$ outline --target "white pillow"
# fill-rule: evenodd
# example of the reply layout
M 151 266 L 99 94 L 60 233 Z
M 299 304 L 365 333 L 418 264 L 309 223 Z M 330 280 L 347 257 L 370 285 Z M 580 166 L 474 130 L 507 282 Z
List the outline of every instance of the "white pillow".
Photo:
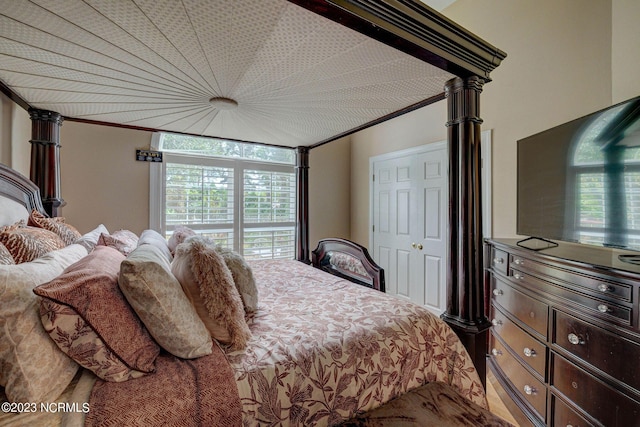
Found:
M 21 220 L 27 221 L 29 217 L 29 212 L 24 205 L 12 199 L 6 197 L 0 196 L 0 204 L 2 208 L 0 211 L 0 227 L 3 226 L 11 225 Z
M 11 402 L 52 402 L 61 394 L 73 378 L 78 368 L 77 364 L 60 350 L 43 328 L 38 310 L 39 298 L 31 291 L 37 286 L 52 280 L 61 274 L 65 268 L 87 255 L 87 250 L 81 245 L 73 244 L 61 249 L 50 252 L 30 262 L 14 265 L 0 265 L 0 386 L 5 387 L 5 393 Z
M 91 252 L 95 247 L 100 237 L 103 233 L 108 235 L 109 233 L 108 229 L 101 223 L 97 228 L 83 235 L 78 239 L 74 243 L 84 246 L 86 248 L 87 252 Z

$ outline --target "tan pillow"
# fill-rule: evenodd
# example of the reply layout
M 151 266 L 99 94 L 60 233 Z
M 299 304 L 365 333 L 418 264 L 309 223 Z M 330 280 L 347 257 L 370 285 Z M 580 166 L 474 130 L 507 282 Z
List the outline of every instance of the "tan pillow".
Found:
M 139 238 L 136 234 L 128 230 L 118 230 L 111 234 L 102 233 L 99 238 L 97 245 L 109 246 L 118 250 L 126 256 L 127 256 L 137 247 Z
M 183 358 L 195 358 L 212 353 L 212 341 L 208 331 L 183 292 L 180 284 L 170 271 L 170 265 L 160 249 L 152 245 L 144 244 L 135 249 L 121 264 L 119 279 L 119 285 L 123 293 L 144 324 L 160 346 L 176 356 Z
M 63 352 L 104 380 L 117 382 L 139 377 L 154 370 L 154 363 L 160 349 L 124 297 L 119 289 L 117 281 L 121 263 L 125 258 L 118 250 L 105 246 L 97 246 L 91 254 L 66 269 L 64 273 L 53 280 L 34 289 L 34 293 L 44 298 L 40 307 L 40 314 L 45 329 Z
M 50 218 L 35 210 L 33 210 L 29 217 L 27 225 L 42 228 L 53 232 L 59 236 L 65 243 L 67 245 L 74 243 L 77 239 L 81 237 L 81 233 L 74 227 L 65 223 L 65 218 L 59 217 Z
M 15 262 L 11 254 L 8 250 L 4 245 L 0 243 L 0 265 L 11 265 L 15 264 Z
M 9 400 L 15 402 L 53 402 L 67 386 L 77 371 L 78 365 L 58 348 L 43 328 L 38 312 L 39 298 L 32 291 L 36 286 L 49 281 L 61 274 L 65 268 L 88 254 L 83 246 L 74 244 L 59 250 L 50 252 L 31 262 L 14 265 L 0 265 L 0 351 L 0 386 L 5 387 L 5 392 Z
M 172 267 L 172 271 L 181 284 L 184 291 L 214 339 L 225 344 L 229 344 L 232 349 L 236 350 L 245 348 L 251 334 L 244 316 L 244 310 L 241 298 L 234 284 L 232 275 L 223 258 L 215 249 L 214 245 L 208 244 L 204 238 L 192 237 L 177 246 Z
M 0 228 L 0 241 L 10 252 L 16 264 L 32 261 L 48 252 L 63 248 L 67 246 L 61 238 L 56 234 L 50 231 L 41 228 L 25 226 L 23 221 L 13 225 Z

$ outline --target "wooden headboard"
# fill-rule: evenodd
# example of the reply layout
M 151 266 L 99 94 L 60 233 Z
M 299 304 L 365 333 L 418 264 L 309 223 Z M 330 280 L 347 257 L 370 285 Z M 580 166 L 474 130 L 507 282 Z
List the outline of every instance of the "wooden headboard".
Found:
M 24 205 L 28 212 L 30 212 L 35 209 L 48 216 L 43 207 L 39 187 L 23 175 L 5 165 L 0 163 L 0 197 L 8 198 Z
M 319 241 L 317 248 L 312 251 L 312 265 L 333 275 L 344 278 L 355 283 L 381 291 L 385 293 L 385 285 L 384 270 L 374 262 L 366 248 L 354 242 L 348 240 L 336 238 L 327 238 Z

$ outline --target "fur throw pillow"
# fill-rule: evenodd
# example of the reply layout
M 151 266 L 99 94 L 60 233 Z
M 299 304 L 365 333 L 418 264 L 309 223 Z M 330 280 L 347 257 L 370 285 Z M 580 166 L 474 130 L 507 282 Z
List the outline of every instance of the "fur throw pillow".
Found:
M 244 307 L 246 313 L 252 313 L 257 310 L 258 302 L 258 292 L 252 270 L 243 257 L 239 253 L 217 244 L 216 250 L 222 257 L 230 270 L 236 287 L 242 300 Z
M 244 310 L 241 298 L 235 285 L 230 271 L 221 255 L 215 250 L 215 246 L 207 239 L 199 236 L 193 236 L 177 246 L 172 264 L 172 272 L 181 284 L 185 293 L 191 302 L 213 338 L 224 344 L 228 344 L 232 350 L 239 350 L 245 348 L 250 337 L 251 333 L 244 317 Z
M 187 227 L 183 226 L 177 226 L 168 241 L 168 246 L 171 253 L 173 255 L 178 245 L 182 243 L 189 237 L 196 235 L 195 231 Z

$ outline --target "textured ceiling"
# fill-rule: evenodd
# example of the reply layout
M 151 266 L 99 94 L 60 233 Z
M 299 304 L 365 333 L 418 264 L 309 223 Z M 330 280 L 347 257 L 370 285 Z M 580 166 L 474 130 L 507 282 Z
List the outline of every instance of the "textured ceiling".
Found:
M 57 112 L 66 117 L 287 146 L 311 145 L 349 131 L 442 93 L 444 84 L 453 75 L 284 0 L 0 0 L 0 81 L 33 107 Z M 219 109 L 208 101 L 215 97 L 226 97 L 237 101 L 237 108 Z

